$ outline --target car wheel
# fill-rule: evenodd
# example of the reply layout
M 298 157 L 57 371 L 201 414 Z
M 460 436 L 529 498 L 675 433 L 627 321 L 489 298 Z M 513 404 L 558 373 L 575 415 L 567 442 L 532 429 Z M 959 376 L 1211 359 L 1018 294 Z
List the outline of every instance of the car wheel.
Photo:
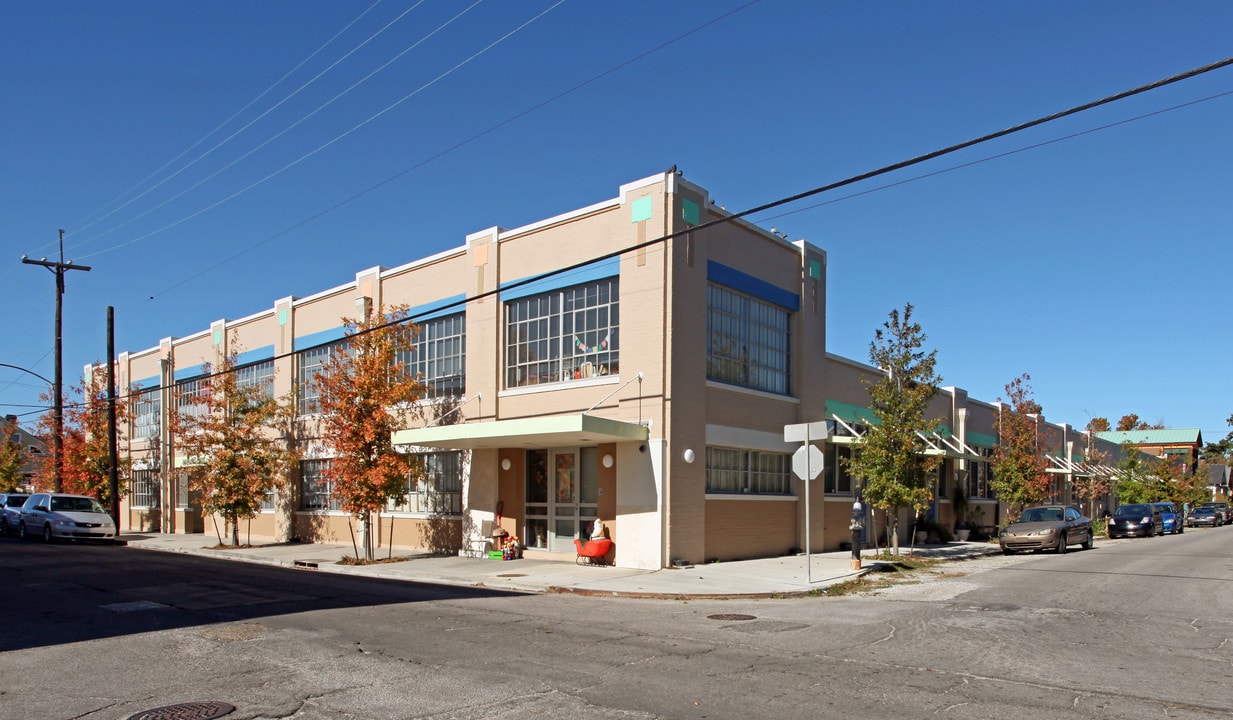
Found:
M 50 525 L 46 524 L 43 529 L 42 538 L 45 543 L 51 543 L 53 539 L 52 531 Z
M 6 518 L 4 519 L 0 519 L 0 536 L 7 537 L 10 535 L 10 529 Z
M 29 539 L 29 535 L 27 531 L 24 521 L 19 523 L 19 537 L 23 540 Z
M 1013 550 L 1008 548 L 1003 548 L 1002 551 L 1003 554 L 1008 556 L 1010 555 L 1014 555 L 1016 551 Z
M 1067 551 L 1068 538 L 1066 533 L 1064 532 L 1060 534 L 1058 541 L 1058 545 L 1056 550 L 1057 554 L 1065 554 Z
M 1091 550 L 1094 545 L 1094 539 L 1093 535 L 1089 530 L 1086 540 L 1080 545 L 1083 550 Z

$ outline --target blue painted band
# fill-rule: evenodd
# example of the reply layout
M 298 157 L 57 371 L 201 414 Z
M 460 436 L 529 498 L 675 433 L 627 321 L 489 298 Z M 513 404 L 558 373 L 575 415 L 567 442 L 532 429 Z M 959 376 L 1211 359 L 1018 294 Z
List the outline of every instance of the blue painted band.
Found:
M 712 260 L 708 260 L 707 275 L 709 280 L 718 283 L 794 312 L 798 311 L 800 306 L 799 295 L 747 274 Z
M 619 257 L 613 257 L 564 273 L 555 274 L 506 290 L 501 290 L 500 301 L 505 302 L 604 279 L 619 275 Z M 528 278 L 503 284 L 503 287 L 522 282 Z

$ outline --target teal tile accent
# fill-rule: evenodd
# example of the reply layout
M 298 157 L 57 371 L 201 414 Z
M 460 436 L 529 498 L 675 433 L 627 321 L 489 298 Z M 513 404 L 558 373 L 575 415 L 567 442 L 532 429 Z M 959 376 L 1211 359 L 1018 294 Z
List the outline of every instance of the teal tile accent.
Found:
M 278 311 L 278 325 L 286 325 L 288 320 L 288 313 L 286 309 L 282 309 Z
M 694 225 L 699 225 L 700 210 L 698 204 L 688 199 L 682 199 L 682 216 L 685 222 Z
M 635 223 L 651 219 L 653 209 L 651 196 L 635 199 L 631 204 L 632 222 Z
M 817 260 L 810 260 L 809 267 L 809 276 L 814 279 L 821 279 L 822 277 L 821 263 Z
M 213 345 L 220 345 L 222 342 L 222 331 L 214 331 L 213 336 Z

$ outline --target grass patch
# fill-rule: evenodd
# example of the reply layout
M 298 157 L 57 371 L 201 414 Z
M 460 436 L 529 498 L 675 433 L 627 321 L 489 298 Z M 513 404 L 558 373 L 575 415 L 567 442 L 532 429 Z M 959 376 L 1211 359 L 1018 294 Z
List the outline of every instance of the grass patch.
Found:
M 884 553 L 872 558 L 866 557 L 865 560 L 872 560 L 876 563 L 870 567 L 868 572 L 856 578 L 828 586 L 813 593 L 833 597 L 869 593 L 894 585 L 920 582 L 912 576 L 918 572 L 932 570 L 941 560 L 908 555 L 893 555 Z
M 351 566 L 360 566 L 395 563 L 409 561 L 411 557 L 400 557 L 378 558 L 370 560 L 348 556 L 345 556 L 339 560 L 337 564 Z

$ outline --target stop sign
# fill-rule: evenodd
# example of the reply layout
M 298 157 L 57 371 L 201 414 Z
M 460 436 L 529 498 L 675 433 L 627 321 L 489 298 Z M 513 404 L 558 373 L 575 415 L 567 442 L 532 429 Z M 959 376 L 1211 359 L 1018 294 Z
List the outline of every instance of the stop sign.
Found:
M 814 479 L 822 472 L 824 465 L 824 458 L 822 452 L 815 446 L 811 444 L 803 446 L 792 455 L 792 470 L 796 476 L 806 481 Z

